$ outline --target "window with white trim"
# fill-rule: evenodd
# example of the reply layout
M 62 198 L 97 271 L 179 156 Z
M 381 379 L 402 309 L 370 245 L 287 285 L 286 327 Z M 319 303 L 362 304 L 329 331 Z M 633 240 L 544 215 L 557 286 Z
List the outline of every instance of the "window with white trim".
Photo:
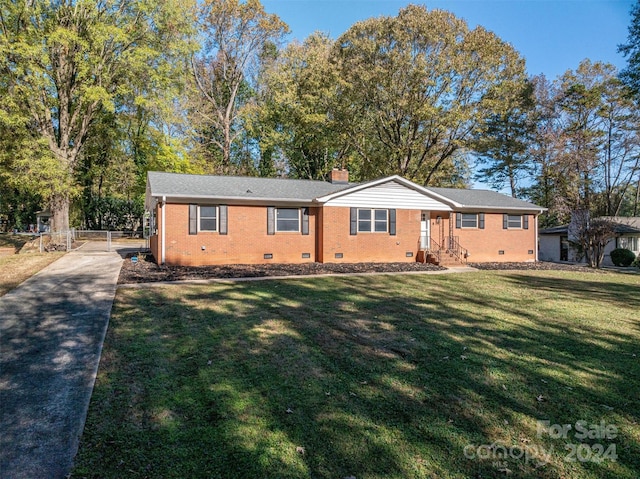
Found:
M 300 232 L 300 209 L 296 208 L 276 208 L 275 216 L 276 218 L 276 232 Z
M 521 229 L 522 227 L 522 215 L 508 215 L 507 218 L 507 228 L 510 229 Z
M 634 252 L 640 251 L 639 245 L 640 241 L 640 237 L 634 237 L 628 236 L 630 237 L 621 237 L 617 238 L 617 248 L 622 248 L 630 250 Z
M 198 205 L 198 231 L 203 232 L 216 232 L 218 229 L 218 210 L 217 206 L 206 206 Z
M 461 225 L 460 223 L 461 228 L 477 228 L 478 226 L 478 214 L 476 213 L 462 213 L 461 216 Z
M 357 220 L 358 226 L 358 232 L 365 232 L 388 233 L 388 209 L 358 209 L 358 216 Z

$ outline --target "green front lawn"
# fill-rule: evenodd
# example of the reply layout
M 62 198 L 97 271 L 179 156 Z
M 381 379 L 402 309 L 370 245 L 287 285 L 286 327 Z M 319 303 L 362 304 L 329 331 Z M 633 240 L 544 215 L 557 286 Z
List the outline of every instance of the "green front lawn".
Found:
M 615 274 L 544 272 L 482 272 L 469 274 L 339 277 L 119 290 L 116 301 L 73 478 L 297 478 L 356 479 L 508 477 L 547 478 L 638 478 L 640 469 L 640 277 Z M 566 437 L 550 437 L 567 424 Z

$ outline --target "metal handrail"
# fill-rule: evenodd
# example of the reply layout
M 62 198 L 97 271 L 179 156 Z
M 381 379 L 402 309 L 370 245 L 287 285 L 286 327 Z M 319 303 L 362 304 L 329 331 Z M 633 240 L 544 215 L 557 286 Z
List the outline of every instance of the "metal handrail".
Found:
M 424 236 L 420 236 L 418 243 L 418 249 L 423 252 L 423 263 L 426 263 L 427 254 L 433 254 L 438 262 L 440 262 L 441 256 L 441 246 L 431 237 Z M 427 243 L 427 238 L 429 239 L 428 244 Z
M 457 236 L 448 236 L 446 239 L 447 248 L 447 252 L 452 254 L 461 262 L 467 263 L 468 254 L 468 250 L 462 247 L 460 244 Z

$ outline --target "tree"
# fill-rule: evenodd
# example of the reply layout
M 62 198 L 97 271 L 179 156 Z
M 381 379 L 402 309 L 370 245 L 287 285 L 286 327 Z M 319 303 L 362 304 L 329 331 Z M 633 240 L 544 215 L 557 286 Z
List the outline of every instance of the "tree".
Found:
M 536 116 L 537 126 L 533 144 L 529 151 L 537 167 L 536 182 L 530 190 L 530 198 L 549 209 L 548 216 L 541 222 L 546 226 L 567 222 L 574 211 L 588 211 L 593 217 L 618 215 L 624 210 L 632 210 L 634 186 L 640 179 L 640 115 L 629 95 L 628 89 L 619 79 L 615 68 L 611 65 L 584 60 L 575 71 L 568 71 L 551 85 L 543 79 L 536 79 L 537 112 Z
M 0 69 L 2 80 L 16 104 L 29 119 L 29 128 L 46 141 L 51 157 L 49 170 L 41 169 L 31 173 L 58 178 L 58 185 L 48 196 L 52 214 L 53 229 L 61 230 L 69 227 L 69 204 L 75 188 L 74 177 L 93 122 L 102 111 L 117 111 L 118 100 L 136 83 L 145 82 L 147 92 L 161 89 L 178 56 L 183 55 L 188 44 L 189 18 L 189 4 L 176 0 L 139 2 L 132 0 L 62 0 L 54 3 L 44 0 L 19 1 L 3 2 L 0 8 Z
M 518 182 L 523 174 L 528 172 L 531 167 L 527 151 L 532 139 L 534 128 L 533 112 L 535 104 L 533 93 L 533 85 L 524 79 L 515 83 L 506 83 L 488 93 L 487 98 L 494 98 L 498 104 L 495 112 L 489 116 L 483 128 L 479 130 L 474 146 L 474 150 L 478 155 L 480 164 L 488 165 L 476 172 L 476 179 L 489 182 L 495 188 L 500 190 L 508 183 L 512 197 L 517 197 L 519 193 Z
M 602 121 L 603 139 L 602 149 L 598 158 L 597 170 L 600 174 L 598 180 L 598 185 L 601 198 L 597 207 L 597 212 L 609 216 L 616 216 L 620 214 L 621 208 L 627 194 L 633 187 L 634 182 L 640 182 L 640 113 L 631 99 L 627 90 L 618 78 L 613 75 L 603 82 L 603 89 L 600 108 L 598 114 Z
M 252 78 L 257 74 L 262 54 L 271 47 L 278 44 L 289 29 L 276 15 L 266 13 L 258 0 L 206 0 L 200 3 L 199 26 L 203 41 L 200 51 L 192 57 L 191 64 L 195 89 L 192 108 L 197 136 L 213 164 L 210 168 L 226 174 L 235 172 L 232 157 L 234 146 L 242 133 L 242 106 L 247 104 L 252 96 Z
M 615 229 L 615 225 L 611 220 L 604 218 L 591 219 L 590 213 L 585 210 L 576 210 L 572 216 L 572 220 L 569 226 L 569 240 L 577 247 L 578 251 L 584 254 L 590 267 L 595 268 L 600 268 L 605 255 L 605 248 L 609 241 L 616 236 Z
M 366 179 L 396 173 L 423 184 L 433 184 L 440 173 L 440 181 L 446 183 L 459 173 L 454 167 L 461 165 L 462 153 L 469 150 L 472 138 L 496 106 L 496 100 L 487 100 L 487 93 L 501 83 L 523 76 L 524 62 L 515 50 L 492 33 L 481 27 L 469 30 L 465 22 L 448 12 L 437 10 L 429 11 L 423 6 L 411 5 L 399 11 L 398 17 L 382 17 L 358 22 L 337 40 L 333 60 L 337 65 L 341 82 L 338 97 L 342 100 L 333 114 L 348 137 L 350 146 L 359 157 L 360 175 Z
M 635 95 L 637 101 L 640 101 L 640 1 L 636 1 L 636 4 L 632 7 L 631 14 L 631 23 L 628 30 L 627 44 L 619 45 L 618 51 L 627 57 L 628 64 L 626 68 L 621 72 L 620 77 L 624 83 L 628 86 Z
M 543 75 L 531 78 L 535 100 L 535 110 L 532 115 L 535 126 L 532 138 L 527 150 L 531 163 L 531 169 L 534 175 L 532 184 L 526 191 L 527 196 L 537 204 L 548 210 L 539 217 L 540 226 L 544 228 L 567 222 L 570 216 L 570 209 L 559 192 L 563 190 L 565 180 L 557 166 L 563 147 L 563 139 L 559 121 L 559 114 L 556 101 L 556 93 L 555 86 Z
M 336 101 L 337 86 L 338 80 L 334 66 L 329 60 L 333 42 L 325 35 L 317 33 L 307 38 L 303 44 L 293 42 L 265 69 L 261 77 L 260 99 L 256 104 L 253 127 L 260 130 L 261 151 L 273 155 L 282 154 L 287 175 L 294 178 L 327 179 L 329 173 L 335 165 L 346 166 L 347 145 L 338 127 L 329 114 Z

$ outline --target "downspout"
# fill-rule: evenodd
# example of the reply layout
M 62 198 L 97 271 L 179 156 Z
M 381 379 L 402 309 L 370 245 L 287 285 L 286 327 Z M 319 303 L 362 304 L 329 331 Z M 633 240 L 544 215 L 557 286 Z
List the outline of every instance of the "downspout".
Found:
M 534 220 L 535 240 L 535 250 L 534 248 L 535 254 L 535 262 L 537 263 L 539 260 L 539 246 L 538 225 L 538 218 L 540 213 L 539 213 L 534 216 L 535 222 Z
M 161 217 L 162 226 L 161 253 L 161 259 L 160 263 L 165 265 L 165 256 L 166 248 L 165 250 L 166 230 L 166 226 L 165 222 L 166 216 L 165 212 L 166 200 L 166 196 L 163 195 L 162 199 L 161 210 L 162 210 Z

